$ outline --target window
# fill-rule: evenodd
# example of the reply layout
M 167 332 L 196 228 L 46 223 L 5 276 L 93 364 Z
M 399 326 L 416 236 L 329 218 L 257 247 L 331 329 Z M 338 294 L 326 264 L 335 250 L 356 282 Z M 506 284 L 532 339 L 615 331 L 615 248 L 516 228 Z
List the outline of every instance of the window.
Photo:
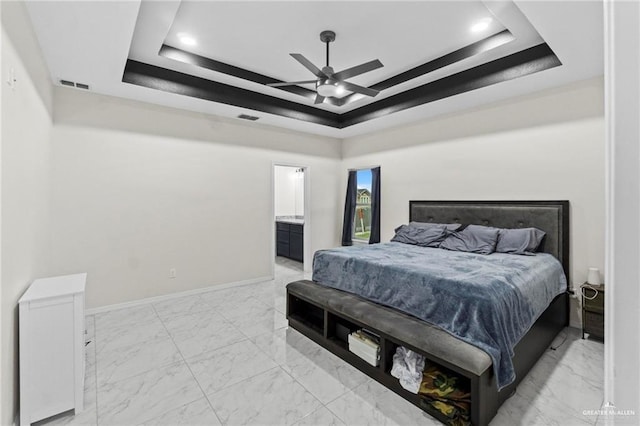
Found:
M 353 236 L 353 240 L 368 242 L 370 237 L 371 229 L 371 201 L 372 179 L 372 173 L 371 169 L 363 169 L 357 171 L 356 178 L 357 179 L 356 206 L 354 217 Z
M 380 242 L 380 201 L 381 197 L 380 184 L 380 166 L 369 169 L 349 169 L 348 174 L 341 242 L 343 246 L 352 246 L 353 242 L 375 244 Z

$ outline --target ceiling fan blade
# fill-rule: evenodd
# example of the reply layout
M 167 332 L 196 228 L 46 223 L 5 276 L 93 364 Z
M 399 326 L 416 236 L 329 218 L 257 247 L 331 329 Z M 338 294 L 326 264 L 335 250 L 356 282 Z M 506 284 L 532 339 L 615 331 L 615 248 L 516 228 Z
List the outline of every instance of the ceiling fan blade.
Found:
M 285 82 L 275 83 L 271 83 L 267 84 L 267 86 L 274 87 L 278 87 L 292 85 L 308 84 L 312 83 L 316 83 L 316 80 L 309 80 L 307 81 Z
M 351 83 L 343 81 L 341 81 L 340 84 L 345 89 L 349 91 L 358 93 L 373 97 L 377 95 L 380 91 L 361 86 Z
M 320 78 L 328 77 L 323 73 L 323 72 L 301 54 L 297 53 L 291 53 L 290 55 L 315 75 Z
M 319 104 L 324 102 L 325 97 L 321 96 L 322 95 L 317 95 L 315 99 L 314 104 Z
M 333 74 L 332 78 L 339 80 L 343 80 L 383 67 L 383 64 L 377 59 L 366 63 L 349 68 Z

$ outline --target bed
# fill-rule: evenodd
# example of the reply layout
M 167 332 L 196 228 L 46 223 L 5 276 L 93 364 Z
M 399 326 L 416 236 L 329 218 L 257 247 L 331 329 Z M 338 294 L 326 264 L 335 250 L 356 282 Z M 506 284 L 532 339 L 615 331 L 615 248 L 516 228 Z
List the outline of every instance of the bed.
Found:
M 430 250 L 430 260 L 436 266 L 447 263 L 448 256 L 454 258 L 453 264 L 461 264 L 460 254 L 439 249 L 417 248 L 398 243 L 387 243 L 372 247 L 354 248 L 371 266 L 379 263 L 366 278 L 359 279 L 358 260 L 346 258 L 341 250 L 335 250 L 313 277 L 317 282 L 301 281 L 288 284 L 288 317 L 290 325 L 338 355 L 410 401 L 420 407 L 420 400 L 400 388 L 389 375 L 390 359 L 396 347 L 402 345 L 425 355 L 428 359 L 468 379 L 471 385 L 471 422 L 478 425 L 487 424 L 500 406 L 548 347 L 558 332 L 568 324 L 568 299 L 565 282 L 549 283 L 543 305 L 530 313 L 518 303 L 508 303 L 503 313 L 511 314 L 501 320 L 509 323 L 507 329 L 520 328 L 519 333 L 507 336 L 505 347 L 497 347 L 497 352 L 473 338 L 479 332 L 472 330 L 468 335 L 452 332 L 442 320 L 442 313 L 436 319 L 425 317 L 406 303 L 386 303 L 395 295 L 386 293 L 387 288 L 377 282 L 389 282 L 389 276 L 404 278 L 401 289 L 409 289 L 404 295 L 410 294 L 423 285 L 416 271 L 420 262 L 409 263 L 409 273 L 400 273 L 390 252 L 397 251 L 400 258 L 419 260 L 423 250 Z M 537 227 L 547 233 L 540 249 L 542 255 L 529 257 L 513 255 L 483 256 L 477 254 L 473 262 L 485 262 L 490 258 L 499 263 L 522 263 L 524 270 L 533 271 L 526 281 L 537 278 L 544 285 L 559 273 L 543 274 L 537 263 L 557 264 L 563 279 L 569 277 L 569 205 L 567 201 L 410 201 L 409 221 L 420 222 L 475 224 L 503 228 Z M 357 359 L 344 344 L 345 334 L 360 327 L 371 329 L 381 335 L 381 364 L 374 369 Z M 471 324 L 460 323 L 460 318 L 456 317 L 457 329 L 472 329 Z M 321 272 L 330 270 L 332 263 L 343 276 Z M 452 287 L 445 274 L 439 280 L 446 281 L 446 288 Z M 520 323 L 520 316 L 531 317 L 529 322 Z M 513 290 L 517 292 L 526 291 L 526 285 Z M 496 318 L 488 318 L 487 325 Z

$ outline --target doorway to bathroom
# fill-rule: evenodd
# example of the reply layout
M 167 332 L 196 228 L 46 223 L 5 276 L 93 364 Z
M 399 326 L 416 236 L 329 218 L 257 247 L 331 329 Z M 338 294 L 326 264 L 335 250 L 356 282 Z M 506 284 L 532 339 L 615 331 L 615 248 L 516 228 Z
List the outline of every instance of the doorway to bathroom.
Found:
M 274 225 L 274 274 L 278 276 L 304 272 L 304 261 L 307 257 L 308 238 L 308 218 L 307 194 L 308 172 L 307 167 L 299 165 L 283 164 L 274 164 L 273 171 L 273 203 Z

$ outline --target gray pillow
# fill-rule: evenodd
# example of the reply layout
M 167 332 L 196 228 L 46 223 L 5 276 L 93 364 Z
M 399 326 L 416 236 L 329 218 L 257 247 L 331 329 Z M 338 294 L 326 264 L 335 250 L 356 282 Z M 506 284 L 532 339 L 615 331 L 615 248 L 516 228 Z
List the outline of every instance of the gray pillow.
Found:
M 448 250 L 468 252 L 482 254 L 490 254 L 494 252 L 497 244 L 499 229 L 477 225 L 470 225 L 458 231 L 448 231 L 449 234 L 446 238 L 440 245 L 440 247 Z
M 534 228 L 520 228 L 518 229 L 500 229 L 499 231 L 498 240 L 495 251 L 502 253 L 506 253 L 526 255 L 531 255 L 535 253 L 546 233 L 540 229 Z
M 457 230 L 463 226 L 462 224 L 456 223 L 450 224 L 446 224 L 427 222 L 411 222 L 410 221 L 409 226 L 422 227 L 440 227 L 444 226 L 448 230 L 453 231 Z
M 390 241 L 427 247 L 438 247 L 440 244 L 447 236 L 448 231 L 445 225 L 423 227 L 408 225 L 402 225 L 395 230 L 396 234 Z

